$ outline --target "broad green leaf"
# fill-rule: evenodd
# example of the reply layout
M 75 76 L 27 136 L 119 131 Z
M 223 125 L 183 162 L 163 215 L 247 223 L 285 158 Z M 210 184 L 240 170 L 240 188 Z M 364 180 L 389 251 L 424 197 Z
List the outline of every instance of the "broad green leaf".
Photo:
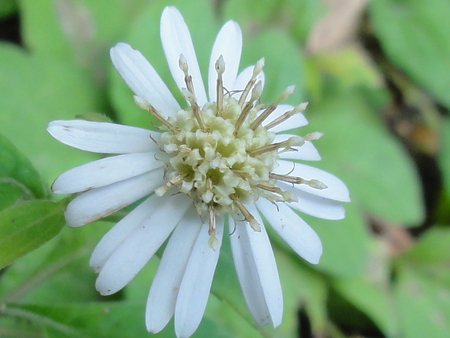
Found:
M 0 134 L 0 210 L 9 205 L 13 204 L 16 200 L 22 196 L 24 199 L 39 198 L 41 199 L 45 197 L 46 193 L 44 186 L 36 170 L 28 159 L 16 149 L 12 143 L 7 138 Z M 5 203 L 5 199 L 8 199 L 11 203 Z
M 450 108 L 450 98 L 447 91 L 450 86 L 450 79 L 447 75 L 450 71 L 450 42 L 448 35 L 450 28 L 450 22 L 448 18 L 450 14 L 450 2 L 443 0 L 431 0 L 427 1 L 417 0 L 378 0 L 370 2 L 370 14 L 375 32 L 389 58 L 399 67 L 436 97 L 438 101 Z
M 89 70 L 93 79 L 100 82 L 104 80 L 104 69 L 109 59 L 107 51 L 121 36 L 125 28 L 132 21 L 146 0 L 131 0 L 127 1 L 115 0 L 80 0 L 76 1 L 58 0 L 19 0 L 21 10 L 23 17 L 23 35 L 26 45 L 33 53 L 56 60 L 64 61 L 79 69 Z
M 42 174 L 44 179 L 49 182 L 65 170 L 97 157 L 62 144 L 51 137 L 46 130 L 48 124 L 51 120 L 60 119 L 73 119 L 80 114 L 98 109 L 98 99 L 95 95 L 94 85 L 88 80 L 84 74 L 62 62 L 42 57 L 31 56 L 21 49 L 15 46 L 2 43 L 0 47 L 0 89 L 2 96 L 0 103 L 0 132 L 10 140 L 23 154 L 29 158 Z
M 298 40 L 302 42 L 306 40 L 314 23 L 324 11 L 324 4 L 314 0 L 289 0 L 285 1 L 269 0 L 251 0 L 245 1 L 233 0 L 229 0 L 223 3 L 223 16 L 228 19 L 236 20 L 246 31 L 253 32 L 257 32 L 269 26 L 282 28 L 285 31 L 290 32 Z
M 111 225 L 111 224 L 99 221 L 87 226 L 75 229 L 65 226 L 58 235 L 31 253 L 16 260 L 9 268 L 3 277 L 0 286 L 0 297 L 2 302 L 20 302 L 38 304 L 60 304 L 70 302 L 90 302 L 100 300 L 121 299 L 117 297 L 101 297 L 95 289 L 95 280 L 97 276 L 89 265 L 89 258 L 95 246 Z
M 398 321 L 395 310 L 395 303 L 388 289 L 384 289 L 379 285 L 362 277 L 353 277 L 351 278 L 336 279 L 332 284 L 335 289 L 341 296 L 345 298 L 366 315 L 376 324 L 387 337 L 392 337 L 399 336 L 399 330 Z
M 354 202 L 344 205 L 346 209 L 346 218 L 338 221 L 323 220 L 306 215 L 301 215 L 304 219 L 317 233 L 322 241 L 323 249 L 323 254 L 318 264 L 313 267 L 319 270 L 337 276 L 355 276 L 363 272 L 368 263 L 370 244 L 370 236 L 368 232 L 366 223 Z
M 323 137 L 315 143 L 323 159 L 317 166 L 326 169 L 343 180 L 349 188 L 352 202 L 363 210 L 383 219 L 408 225 L 419 224 L 423 217 L 423 206 L 418 176 L 413 164 L 407 153 L 382 124 L 380 118 L 376 114 L 375 107 L 371 107 L 370 102 L 371 98 L 361 90 L 352 89 L 336 91 L 325 95 L 319 104 L 312 103 L 305 112 L 310 122 L 309 126 L 300 130 L 304 132 L 319 131 L 324 133 Z
M 280 276 L 283 291 L 284 307 L 283 321 L 277 331 L 282 337 L 296 337 L 298 328 L 298 311 L 304 308 L 310 320 L 312 332 L 318 336 L 322 336 L 326 333 L 327 317 L 326 303 L 328 294 L 328 289 L 325 279 L 307 265 L 310 265 L 305 262 L 294 253 L 281 250 L 274 246 L 275 256 Z
M 0 309 L 0 314 L 6 315 L 15 318 L 27 320 L 40 330 L 47 333 L 46 337 L 55 338 L 64 337 L 103 338 L 124 338 L 145 337 L 151 335 L 145 330 L 144 312 L 144 301 L 138 303 L 120 302 L 60 305 L 62 306 L 48 305 L 14 304 L 7 304 Z M 225 333 L 213 322 L 204 318 L 198 329 L 191 337 L 195 338 L 208 337 L 229 338 L 234 337 Z M 172 321 L 164 330 L 157 334 L 150 336 L 158 338 L 175 338 Z
M 66 201 L 63 200 L 57 203 L 50 201 L 35 200 L 22 203 L 16 206 L 11 207 L 0 212 L 0 267 L 5 267 L 16 259 L 37 248 L 58 234 L 62 227 L 65 223 L 63 213 Z
M 448 287 L 450 287 L 450 271 L 446 268 L 450 263 L 450 253 L 448 249 L 448 244 L 450 240 L 450 232 L 448 228 L 440 227 L 435 226 L 422 235 L 411 249 L 399 257 L 397 263 L 410 266 L 416 270 L 431 278 L 438 280 L 443 283 Z
M 17 10 L 17 5 L 16 0 L 3 0 L 1 1 L 0 2 L 0 18 L 5 17 L 12 14 L 13 13 Z
M 408 338 L 435 337 L 447 337 L 450 330 L 450 314 L 449 291 L 448 286 L 444 286 L 440 282 L 410 268 L 402 265 L 397 271 L 396 276 L 396 286 L 394 291 L 399 315 L 399 323 L 402 330 L 402 337 Z
M 0 210 L 5 209 L 12 205 L 21 203 L 26 200 L 32 199 L 33 197 L 28 189 L 24 186 L 18 182 L 11 178 L 0 177 Z
M 160 38 L 160 19 L 164 7 L 170 5 L 176 6 L 183 16 L 189 28 L 205 85 L 206 83 L 210 52 L 219 27 L 213 20 L 213 14 L 211 4 L 205 0 L 184 1 L 180 0 L 175 1 L 159 0 L 150 2 L 136 19 L 133 25 L 129 28 L 128 33 L 123 40 L 142 53 L 152 65 L 174 95 L 179 101 L 182 107 L 186 106 L 185 100 L 181 98 L 180 92 L 171 76 L 163 51 Z M 145 127 L 153 129 L 155 121 L 148 112 L 138 108 L 134 102 L 132 92 L 126 85 L 115 69 L 111 65 L 111 81 L 110 94 L 112 103 L 119 116 L 119 120 L 125 124 Z
M 145 336 L 149 334 L 145 329 L 143 317 L 138 315 L 139 313 L 143 315 L 144 311 L 143 304 L 109 303 L 74 304 L 57 306 L 51 305 L 42 305 L 16 304 L 13 303 L 4 305 L 0 311 L 4 315 L 18 319 L 26 320 L 30 322 L 42 332 L 47 332 L 47 337 L 55 338 L 58 337 L 81 337 L 86 338 L 115 337 L 120 338 Z
M 262 98 L 263 102 L 273 102 L 278 99 L 283 90 L 290 85 L 295 85 L 295 92 L 283 103 L 289 103 L 295 105 L 299 104 L 303 98 L 303 82 L 305 77 L 303 67 L 303 57 L 299 49 L 288 35 L 282 31 L 271 29 L 262 31 L 256 38 L 246 40 L 244 35 L 243 53 L 241 63 L 241 69 L 254 64 L 263 57 L 265 58 L 265 65 L 264 69 L 265 77 L 265 83 Z

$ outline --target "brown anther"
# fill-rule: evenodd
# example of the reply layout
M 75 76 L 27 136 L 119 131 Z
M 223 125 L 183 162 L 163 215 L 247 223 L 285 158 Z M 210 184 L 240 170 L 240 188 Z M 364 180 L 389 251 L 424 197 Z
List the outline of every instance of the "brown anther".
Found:
M 272 173 L 270 173 L 269 176 L 272 179 L 280 180 L 286 182 L 296 184 L 305 184 L 311 187 L 319 190 L 326 189 L 327 187 L 324 183 L 320 181 L 315 179 L 307 180 L 300 177 L 291 176 L 287 175 L 283 175 Z
M 260 232 L 261 230 L 261 226 L 246 208 L 238 199 L 234 199 L 234 202 L 236 206 L 243 215 L 245 219 L 249 224 L 251 228 L 255 231 Z
M 288 111 L 277 118 L 266 125 L 264 127 L 268 130 L 281 123 L 287 120 L 294 115 L 305 110 L 307 105 L 307 103 L 302 103 L 291 109 L 293 110 Z
M 175 133 L 176 129 L 176 128 L 160 114 L 158 110 L 152 106 L 149 102 L 139 96 L 135 95 L 134 98 L 135 103 L 142 109 L 146 110 L 160 122 L 170 130 Z

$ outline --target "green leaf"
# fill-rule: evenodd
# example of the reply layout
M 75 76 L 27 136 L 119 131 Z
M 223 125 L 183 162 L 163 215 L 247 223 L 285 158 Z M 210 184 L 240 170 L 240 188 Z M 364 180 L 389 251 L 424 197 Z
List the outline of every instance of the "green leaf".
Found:
M 320 104 L 311 104 L 305 112 L 310 122 L 309 127 L 301 129 L 302 133 L 306 131 L 320 131 L 324 133 L 323 137 L 315 143 L 323 159 L 318 166 L 331 172 L 343 180 L 349 188 L 352 202 L 364 211 L 368 212 L 380 218 L 409 225 L 419 224 L 423 217 L 424 213 L 418 176 L 411 159 L 399 143 L 388 132 L 375 113 L 376 108 L 369 104 L 371 99 L 363 90 L 339 90 L 322 97 Z
M 66 63 L 47 58 L 31 56 L 20 48 L 9 44 L 0 43 L 0 91 L 2 95 L 0 102 L 0 125 L 5 136 L 26 156 L 31 160 L 47 182 L 53 180 L 57 175 L 70 168 L 97 157 L 66 146 L 53 139 L 46 131 L 49 121 L 57 119 L 72 119 L 79 115 L 89 111 L 96 111 L 99 104 L 95 92 L 94 86 L 85 75 Z
M 299 104 L 302 100 L 303 96 L 303 82 L 304 80 L 303 57 L 298 48 L 290 37 L 282 31 L 276 30 L 266 30 L 253 39 L 246 42 L 244 34 L 243 56 L 242 54 L 241 69 L 254 64 L 263 57 L 265 58 L 265 65 L 264 69 L 265 77 L 265 83 L 262 98 L 265 102 L 273 102 L 278 99 L 283 90 L 290 85 L 295 85 L 295 91 L 284 103 L 289 103 L 295 105 Z
M 107 51 L 113 45 L 129 23 L 140 10 L 146 0 L 130 0 L 125 2 L 121 0 L 100 1 L 82 0 L 75 1 L 57 0 L 52 1 L 44 0 L 19 0 L 23 23 L 22 27 L 24 42 L 31 51 L 40 56 L 66 62 L 79 69 L 89 70 L 92 77 L 98 81 L 102 81 L 105 65 L 109 60 Z
M 109 303 L 75 304 L 56 306 L 44 305 L 14 304 L 14 303 L 4 305 L 0 311 L 4 315 L 11 317 L 28 321 L 32 323 L 42 332 L 47 332 L 49 337 L 81 337 L 86 338 L 115 337 L 119 338 L 147 336 L 149 332 L 145 331 L 143 302 L 139 304 Z
M 36 198 L 44 198 L 46 194 L 43 183 L 40 178 L 39 175 L 28 159 L 16 149 L 12 143 L 0 133 L 0 210 L 1 210 L 8 206 L 13 204 L 21 198 L 27 199 Z
M 450 271 L 446 268 L 450 263 L 450 253 L 448 249 L 448 244 L 450 240 L 450 230 L 447 228 L 439 227 L 435 227 L 429 230 L 422 236 L 420 238 L 411 249 L 399 257 L 397 263 L 410 266 L 422 274 L 446 284 L 450 288 Z
M 33 200 L 22 203 L 16 206 L 11 207 L 0 212 L 0 267 L 4 267 L 10 264 L 12 261 L 37 248 L 58 234 L 65 222 L 63 214 L 66 202 L 64 200 L 57 203 L 50 201 Z
M 313 25 L 323 12 L 325 7 L 323 3 L 313 0 L 287 0 L 283 1 L 273 0 L 249 0 L 245 1 L 235 0 L 229 0 L 223 3 L 223 16 L 237 21 L 245 31 L 252 32 L 257 32 L 270 26 L 275 27 L 279 27 L 284 31 L 291 32 L 296 39 L 303 42 L 306 40 Z M 302 12 L 302 16 L 297 14 Z
M 3 0 L 1 1 L 0 2 L 0 18 L 5 17 L 12 14 L 13 13 L 17 10 L 17 5 L 16 0 Z
M 449 294 L 448 285 L 445 286 L 440 283 L 419 272 L 415 271 L 409 267 L 401 266 L 396 273 L 397 281 L 395 289 L 395 297 L 399 314 L 399 322 L 402 329 L 402 337 L 408 338 L 435 337 L 447 337 L 450 330 L 450 304 L 448 301 Z
M 298 328 L 298 311 L 303 308 L 308 315 L 311 323 L 311 329 L 317 337 L 324 336 L 326 331 L 327 319 L 327 312 L 326 305 L 328 293 L 328 289 L 325 278 L 312 269 L 309 264 L 305 262 L 293 252 L 288 252 L 284 250 L 279 250 L 275 245 L 274 250 L 282 286 L 284 303 L 284 311 L 283 320 L 280 326 L 277 330 L 282 337 L 293 337 L 297 336 Z
M 370 2 L 370 15 L 377 36 L 384 50 L 392 61 L 431 93 L 441 102 L 450 108 L 450 98 L 447 91 L 450 86 L 450 77 L 445 75 L 450 72 L 450 42 L 448 35 L 450 28 L 450 22 L 448 18 L 450 14 L 450 2 L 443 0 L 431 0 L 427 1 L 417 0 L 378 0 Z
M 322 242 L 323 250 L 323 254 L 318 264 L 313 267 L 319 270 L 337 276 L 355 276 L 361 273 L 367 267 L 369 256 L 371 239 L 364 219 L 354 202 L 343 205 L 346 209 L 346 218 L 338 221 L 333 221 L 316 218 L 306 215 L 301 215 L 304 219 L 318 234 Z
M 335 289 L 338 292 L 372 320 L 381 330 L 387 337 L 394 337 L 399 336 L 399 332 L 398 319 L 395 310 L 395 303 L 388 289 L 384 288 L 365 278 L 361 277 L 353 277 L 334 280 L 332 284 Z

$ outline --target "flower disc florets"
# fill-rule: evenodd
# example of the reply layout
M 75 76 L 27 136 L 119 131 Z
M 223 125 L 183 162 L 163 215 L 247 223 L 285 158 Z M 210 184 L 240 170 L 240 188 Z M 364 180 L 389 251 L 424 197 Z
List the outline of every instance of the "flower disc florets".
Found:
M 179 111 L 175 119 L 168 119 L 173 128 L 163 133 L 159 142 L 160 149 L 170 156 L 166 177 L 169 183 L 158 190 L 156 194 L 163 194 L 167 188 L 173 185 L 177 186 L 179 190 L 192 198 L 200 215 L 207 213 L 211 206 L 219 214 L 229 213 L 234 214 L 238 213 L 235 200 L 245 204 L 254 202 L 259 198 L 260 185 L 274 187 L 275 180 L 269 178 L 270 172 L 276 167 L 278 158 L 278 151 L 274 150 L 261 153 L 257 153 L 260 148 L 269 145 L 276 135 L 259 125 L 255 130 L 248 127 L 256 117 L 257 109 L 251 108 L 248 115 L 241 128 L 237 129 L 236 124 L 242 113 L 242 109 L 237 100 L 231 96 L 225 95 L 223 102 L 223 107 L 219 110 L 216 103 L 207 103 L 201 110 L 205 127 L 201 129 L 192 108 Z

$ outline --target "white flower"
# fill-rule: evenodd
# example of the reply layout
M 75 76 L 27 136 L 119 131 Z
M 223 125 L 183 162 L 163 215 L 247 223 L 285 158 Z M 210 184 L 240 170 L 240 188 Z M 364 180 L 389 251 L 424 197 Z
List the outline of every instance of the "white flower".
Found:
M 327 172 L 302 164 L 297 160 L 321 160 L 311 141 L 320 137 L 321 133 L 312 133 L 302 137 L 281 132 L 308 124 L 302 113 L 307 104 L 295 107 L 279 103 L 292 93 L 293 87 L 288 87 L 277 102 L 269 105 L 259 103 L 264 82 L 263 59 L 237 75 L 243 38 L 239 27 L 233 20 L 226 23 L 217 36 L 210 59 L 207 95 L 204 87 L 189 31 L 180 13 L 173 7 L 166 7 L 161 18 L 161 39 L 170 70 L 188 104 L 182 109 L 153 68 L 141 54 L 125 43 L 120 43 L 111 49 L 111 58 L 118 71 L 135 94 L 135 102 L 161 122 L 161 127 L 156 131 L 109 123 L 75 120 L 50 122 L 48 130 L 53 137 L 69 146 L 88 151 L 115 155 L 68 170 L 56 179 L 52 187 L 53 192 L 62 194 L 82 192 L 68 205 L 65 215 L 69 226 L 77 227 L 104 217 L 144 197 L 150 196 L 112 228 L 102 239 L 93 252 L 90 264 L 99 274 L 95 287 L 104 295 L 110 295 L 125 287 L 170 236 L 149 293 L 146 311 L 146 324 L 149 332 L 160 332 L 174 315 L 177 337 L 188 337 L 196 330 L 204 313 L 221 246 L 225 223 L 227 223 L 236 271 L 249 309 L 259 325 L 279 325 L 282 319 L 283 301 L 276 263 L 261 215 L 291 247 L 297 253 L 310 263 L 317 264 L 323 250 L 318 236 L 292 209 L 326 219 L 342 219 L 345 212 L 339 201 L 349 201 L 348 189 L 340 180 Z

